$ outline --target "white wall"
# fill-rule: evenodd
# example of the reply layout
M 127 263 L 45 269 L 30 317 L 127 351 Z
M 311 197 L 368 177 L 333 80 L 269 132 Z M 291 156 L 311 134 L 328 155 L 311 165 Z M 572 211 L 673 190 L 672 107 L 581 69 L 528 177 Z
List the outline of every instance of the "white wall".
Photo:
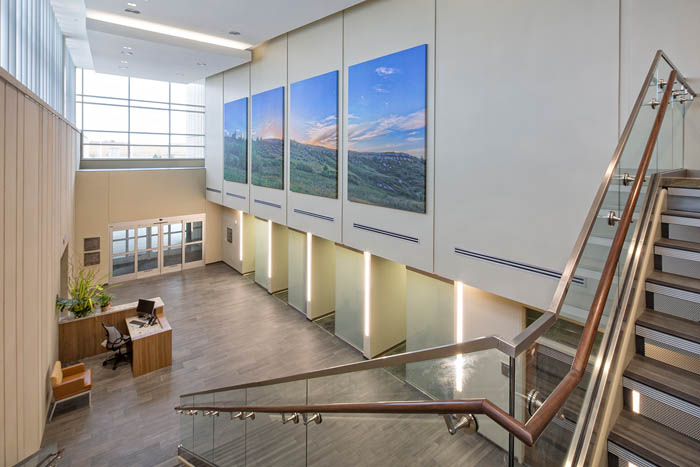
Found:
M 254 223 L 254 217 L 237 210 L 224 208 L 222 219 L 222 240 L 223 244 L 222 253 L 222 260 L 239 272 L 243 274 L 253 271 L 255 266 L 255 246 Z M 227 240 L 227 229 L 231 228 L 232 234 L 232 240 L 230 244 Z
M 343 14 L 339 13 L 288 34 L 288 85 L 312 77 L 343 68 Z M 287 191 L 288 200 L 287 215 L 289 226 L 314 234 L 333 241 L 341 241 L 342 231 L 342 200 L 344 173 L 342 165 L 343 142 L 339 132 L 338 137 L 338 198 L 332 199 Z M 339 72 L 338 76 L 339 84 L 339 123 L 342 113 L 342 101 L 343 77 Z M 285 183 L 289 187 L 289 157 L 285 158 Z M 289 105 L 289 92 L 287 92 L 286 101 Z M 324 217 L 313 216 L 308 213 L 322 216 Z
M 248 128 L 250 128 L 250 65 L 246 64 L 227 71 L 223 73 L 223 104 L 243 98 L 248 97 Z M 223 180 L 223 204 L 230 208 L 250 212 L 250 185 L 247 183 L 240 183 Z M 249 137 L 247 140 L 247 149 L 249 155 L 250 153 L 251 141 Z M 250 162 L 247 166 L 248 180 L 250 180 Z M 221 146 L 222 156 L 221 163 L 223 167 L 223 145 Z M 223 131 L 218 136 L 219 139 L 223 139 Z M 223 122 L 221 128 L 223 129 Z
M 288 118 L 288 107 L 286 103 L 288 98 L 287 79 L 287 36 L 283 35 L 264 44 L 254 49 L 253 54 L 253 60 L 250 65 L 250 76 L 251 82 L 250 87 L 251 97 L 256 94 L 280 87 L 285 86 L 284 93 L 285 97 L 284 122 L 284 164 L 288 158 L 289 148 L 287 124 Z M 267 219 L 279 224 L 286 225 L 286 203 L 287 199 L 286 192 L 288 185 L 286 181 L 286 170 L 283 190 L 274 189 L 250 184 L 250 191 L 251 200 L 250 209 L 254 215 Z M 249 156 L 249 166 L 252 166 L 251 161 Z
M 250 69 L 250 93 L 286 86 L 298 80 L 339 68 L 342 92 L 339 179 L 342 202 L 275 190 L 251 188 L 251 195 L 279 199 L 280 209 L 250 205 L 255 214 L 314 234 L 428 272 L 432 272 L 538 308 L 548 308 L 557 280 L 547 275 L 562 271 L 617 140 L 656 48 L 664 48 L 690 81 L 700 76 L 700 58 L 695 54 L 700 35 L 692 20 L 700 13 L 700 3 L 690 0 L 634 0 L 547 0 L 490 2 L 486 0 L 371 0 L 278 38 L 256 49 Z M 424 43 L 428 45 L 427 214 L 417 214 L 348 202 L 345 183 L 347 128 L 347 68 L 357 63 Z M 700 167 L 700 130 L 700 110 L 691 107 L 685 137 L 687 167 Z M 354 228 L 355 223 L 416 237 L 418 245 Z M 334 223 L 307 219 L 293 212 L 298 205 L 334 218 Z M 455 253 L 455 248 L 467 251 L 467 255 Z M 545 274 L 525 270 L 531 266 Z
M 223 73 L 218 74 L 205 79 L 205 126 L 206 130 L 205 141 L 206 191 L 206 200 L 223 205 L 223 80 Z
M 641 87 L 641 81 L 648 69 L 656 50 L 662 49 L 688 80 L 696 92 L 700 92 L 700 56 L 697 52 L 700 47 L 700 30 L 697 26 L 697 19 L 700 15 L 700 3 L 695 0 L 621 0 L 620 47 L 620 128 L 624 127 L 632 107 Z M 692 105 L 686 118 L 685 137 L 685 167 L 700 170 L 700 105 Z

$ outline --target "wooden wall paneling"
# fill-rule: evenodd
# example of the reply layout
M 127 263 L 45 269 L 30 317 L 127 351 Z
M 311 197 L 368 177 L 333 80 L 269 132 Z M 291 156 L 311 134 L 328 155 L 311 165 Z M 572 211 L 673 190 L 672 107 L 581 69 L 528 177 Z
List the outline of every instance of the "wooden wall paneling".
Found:
M 37 293 L 39 266 L 39 191 L 38 174 L 39 142 L 37 137 L 39 133 L 39 109 L 36 103 L 24 97 L 24 117 L 23 136 L 24 140 L 23 165 L 23 193 L 22 197 L 23 211 L 22 225 L 23 239 L 23 261 L 21 290 L 22 294 L 21 306 L 22 324 L 22 351 L 24 378 L 24 383 L 21 391 L 24 396 L 23 414 L 24 426 L 24 454 L 31 454 L 30 447 L 39 444 L 38 428 L 41 423 L 38 415 L 39 403 L 38 395 L 39 389 L 38 371 L 40 367 L 37 345 L 39 341 L 39 321 L 38 316 L 42 307 L 41 301 L 37 299 Z
M 0 189 L 0 206 L 4 206 L 4 187 L 5 175 L 4 171 L 5 165 L 4 159 L 5 153 L 5 83 L 0 80 L 0 180 L 4 184 Z M 0 345 L 0 379 L 0 430 L 4 433 L 7 429 L 5 423 L 5 372 L 4 374 L 5 363 L 10 358 L 5 351 L 4 346 Z M 4 317 L 4 266 L 0 259 L 0 318 Z M 4 258 L 5 244 L 5 238 L 4 231 L 6 225 L 4 221 L 4 209 L 0 213 L 0 258 Z M 4 462 L 5 442 L 5 435 L 0 435 L 0 462 Z M 4 339 L 4 319 L 0 319 L 0 338 Z
M 41 126 L 40 179 L 41 201 L 40 205 L 41 233 L 41 241 L 40 270 L 42 285 L 42 306 L 40 310 L 40 337 L 41 355 L 40 377 L 45 383 L 48 376 L 48 368 L 50 361 L 48 350 L 48 319 L 53 307 L 51 301 L 51 281 L 52 271 L 51 264 L 53 260 L 54 253 L 51 248 L 49 230 L 50 199 L 48 161 L 48 122 L 50 117 L 47 110 L 41 109 Z M 42 384 L 44 389 L 40 395 L 40 414 L 46 413 L 48 390 L 48 384 Z
M 23 95 L 19 92 L 17 102 L 17 179 L 16 236 L 17 259 L 15 273 L 17 278 L 16 291 L 16 333 L 17 377 L 15 381 L 17 386 L 17 397 L 16 401 L 18 413 L 17 423 L 18 441 L 18 455 L 20 459 L 24 457 L 24 450 L 25 440 L 24 431 L 25 419 L 23 415 L 23 409 L 25 405 L 25 395 L 23 388 L 25 361 L 23 350 L 24 313 L 22 287 L 24 260 L 23 254 L 24 250 L 24 228 L 23 224 L 24 218 L 23 212 L 24 206 L 23 194 L 24 190 L 24 168 L 23 164 L 24 150 L 24 120 L 25 104 Z
M 5 230 L 4 234 L 5 248 L 3 259 L 4 277 L 4 355 L 12 356 L 17 354 L 16 321 L 17 290 L 16 267 L 17 259 L 16 236 L 17 206 L 17 108 L 18 93 L 15 88 L 6 85 L 5 94 L 5 135 L 4 214 Z M 7 358 L 4 369 L 5 389 L 4 409 L 5 417 L 4 435 L 5 439 L 5 464 L 12 464 L 14 459 L 18 459 L 18 444 L 17 421 L 18 416 L 17 393 L 17 385 L 12 383 L 17 380 L 17 358 Z

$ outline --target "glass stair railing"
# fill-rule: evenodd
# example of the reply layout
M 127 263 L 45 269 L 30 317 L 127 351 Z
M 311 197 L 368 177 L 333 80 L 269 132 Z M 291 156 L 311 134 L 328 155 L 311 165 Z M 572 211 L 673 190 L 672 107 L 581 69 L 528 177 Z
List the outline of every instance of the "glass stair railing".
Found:
M 591 429 L 589 422 L 595 410 L 610 350 L 608 337 L 621 318 L 632 288 L 629 271 L 635 271 L 654 206 L 652 196 L 658 185 L 658 174 L 683 167 L 683 126 L 685 111 L 695 94 L 662 51 L 658 51 L 580 232 L 548 310 L 541 312 L 529 310 L 526 330 L 512 339 L 488 336 L 459 343 L 254 383 L 183 395 L 176 410 L 180 419 L 180 457 L 194 465 L 240 466 L 480 465 L 584 465 Z

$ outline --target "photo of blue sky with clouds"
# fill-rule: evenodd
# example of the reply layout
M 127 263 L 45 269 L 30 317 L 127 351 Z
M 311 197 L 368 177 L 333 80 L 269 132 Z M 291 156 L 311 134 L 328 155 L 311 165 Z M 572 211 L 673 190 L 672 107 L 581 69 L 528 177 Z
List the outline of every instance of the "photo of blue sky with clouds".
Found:
M 293 83 L 290 87 L 289 129 L 290 133 L 290 189 L 295 192 L 337 199 L 338 121 L 338 71 L 333 71 Z
M 348 138 L 350 150 L 361 152 L 383 152 L 388 151 L 403 152 L 419 158 L 425 158 L 426 104 L 426 44 L 348 67 Z
M 425 213 L 426 199 L 426 167 L 427 45 L 422 45 L 351 66 L 348 70 L 348 200 L 355 202 L 421 213 Z
M 325 147 L 331 149 L 337 149 L 338 89 L 338 71 L 334 71 L 291 84 L 290 93 L 290 117 L 289 128 L 291 140 L 306 144 Z
M 284 189 L 284 146 L 283 142 L 284 106 L 284 86 L 253 95 L 251 106 L 251 138 L 252 184 L 277 189 Z
M 251 136 L 253 140 L 260 139 L 282 139 L 283 135 L 284 103 L 284 88 L 280 87 L 254 95 L 252 99 L 252 127 Z

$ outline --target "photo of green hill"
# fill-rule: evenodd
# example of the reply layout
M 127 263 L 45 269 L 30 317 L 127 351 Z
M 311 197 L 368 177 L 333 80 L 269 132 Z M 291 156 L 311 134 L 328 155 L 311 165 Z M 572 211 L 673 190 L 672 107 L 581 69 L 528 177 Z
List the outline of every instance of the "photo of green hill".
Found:
M 348 70 L 348 199 L 355 202 L 421 213 L 426 213 L 426 79 L 427 45 L 421 45 L 416 47 L 350 66 Z
M 282 139 L 252 139 L 252 152 L 253 156 L 252 163 L 252 182 L 254 185 L 277 189 L 283 189 L 283 163 L 281 155 L 283 154 L 284 147 Z
M 352 201 L 386 207 L 424 213 L 425 207 L 426 179 L 426 168 L 425 159 L 412 156 L 406 153 L 387 152 L 383 153 L 348 151 L 348 199 Z
M 290 88 L 290 190 L 295 192 L 330 198 L 338 198 L 337 182 L 338 86 L 338 71 L 334 71 L 293 83 Z
M 243 98 L 231 102 L 225 103 L 224 108 L 224 179 L 228 181 L 242 183 L 247 183 L 247 126 L 248 98 Z
M 315 145 L 303 144 L 293 140 L 290 143 L 290 189 L 295 192 L 331 198 L 337 198 L 337 150 Z
M 284 136 L 283 132 L 284 114 L 284 86 L 254 95 L 252 101 L 251 117 L 252 121 L 251 137 L 252 183 L 258 186 L 277 189 L 284 189 Z

